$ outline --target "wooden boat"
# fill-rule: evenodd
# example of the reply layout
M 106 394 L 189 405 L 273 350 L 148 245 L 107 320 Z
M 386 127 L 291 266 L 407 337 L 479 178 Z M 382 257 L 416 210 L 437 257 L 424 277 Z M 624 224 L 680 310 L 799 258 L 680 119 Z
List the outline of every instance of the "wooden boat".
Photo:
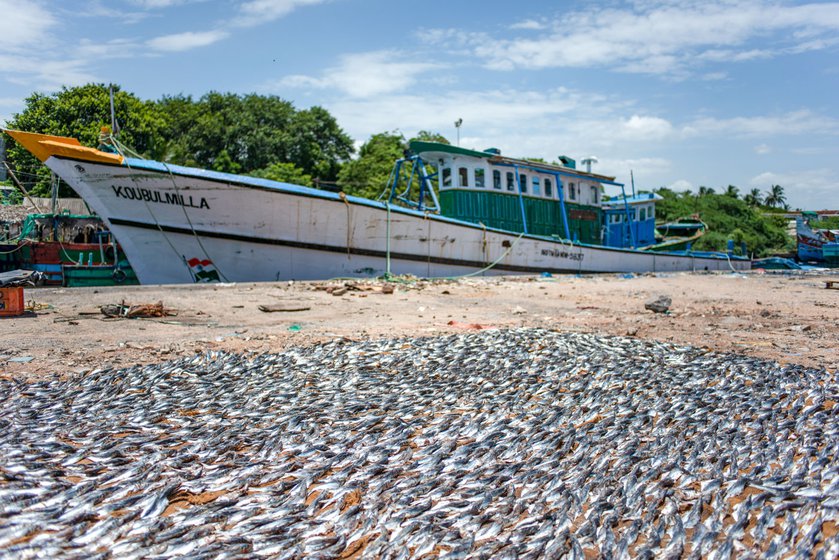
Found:
M 614 178 L 576 169 L 569 157 L 560 166 L 507 158 L 495 151 L 479 152 L 436 143 L 413 143 L 411 155 L 396 164 L 388 199 L 375 201 L 283 183 L 133 158 L 82 146 L 74 139 L 13 131 L 6 131 L 70 185 L 104 221 L 121 244 L 141 283 L 184 283 L 210 281 L 266 281 L 378 275 L 388 273 L 435 277 L 471 274 L 627 272 L 749 269 L 750 261 L 723 254 L 694 254 L 641 251 L 625 244 L 623 238 L 635 239 L 631 224 L 654 229 L 654 219 L 627 216 L 625 224 L 609 224 L 618 233 L 603 240 L 604 217 L 613 214 L 601 204 L 604 184 L 623 188 Z
M 20 233 L 14 244 L 7 244 L 8 249 L 4 251 L 6 258 L 2 265 L 5 269 L 23 268 L 43 273 L 44 284 L 71 286 L 78 285 L 91 285 L 102 286 L 138 283 L 134 274 L 120 247 L 99 217 L 91 215 L 80 215 L 64 213 L 29 214 L 22 223 Z M 83 278 L 80 284 L 75 278 Z M 108 269 L 111 275 L 103 274 Z M 87 274 L 80 271 L 90 269 Z M 68 269 L 72 278 L 68 279 Z

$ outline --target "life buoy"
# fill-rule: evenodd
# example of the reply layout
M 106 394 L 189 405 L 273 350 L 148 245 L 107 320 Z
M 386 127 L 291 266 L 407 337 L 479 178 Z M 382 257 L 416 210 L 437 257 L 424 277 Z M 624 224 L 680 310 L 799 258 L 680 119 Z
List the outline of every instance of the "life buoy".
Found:
M 121 283 L 125 281 L 127 277 L 127 274 L 121 269 L 115 269 L 113 273 L 112 277 L 115 283 Z

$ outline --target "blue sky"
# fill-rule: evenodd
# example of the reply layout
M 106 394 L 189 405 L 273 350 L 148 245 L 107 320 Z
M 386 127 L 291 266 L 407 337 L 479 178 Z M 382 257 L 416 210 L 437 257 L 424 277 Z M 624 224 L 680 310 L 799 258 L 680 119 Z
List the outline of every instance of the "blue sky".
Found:
M 211 90 L 280 95 L 302 109 L 317 104 L 328 109 L 359 144 L 376 132 L 399 130 L 407 137 L 422 129 L 437 131 L 456 141 L 454 121 L 462 117 L 461 146 L 473 148 L 499 147 L 505 155 L 546 158 L 598 156 L 596 170 L 628 183 L 631 169 L 640 188 L 670 186 L 678 190 L 737 185 L 741 192 L 781 183 L 792 206 L 810 209 L 839 207 L 839 3 L 744 0 L 702 2 L 647 0 L 633 2 L 455 1 L 397 2 L 393 0 L 131 0 L 92 1 L 0 0 L 0 122 L 22 108 L 24 98 L 35 90 L 47 92 L 92 81 L 116 83 L 145 99 L 180 93 L 199 95 Z

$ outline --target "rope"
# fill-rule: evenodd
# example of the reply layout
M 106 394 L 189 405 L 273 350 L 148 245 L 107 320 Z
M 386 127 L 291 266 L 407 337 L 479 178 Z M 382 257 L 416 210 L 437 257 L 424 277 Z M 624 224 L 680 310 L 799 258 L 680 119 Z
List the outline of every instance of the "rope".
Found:
M 9 251 L 0 251 L 0 254 L 4 255 L 11 254 L 12 254 L 22 249 L 25 245 L 33 243 L 31 242 L 33 241 L 27 239 L 19 243 L 16 248 Z
M 224 275 L 222 271 L 215 263 L 209 255 L 196 231 L 195 230 L 185 206 L 181 205 L 181 207 L 196 241 L 207 259 L 213 263 L 219 275 L 225 282 L 229 282 L 228 278 Z M 177 196 L 181 196 L 174 177 L 168 165 L 164 161 L 163 164 L 167 171 L 174 187 Z
M 390 232 L 391 214 L 391 210 L 389 201 L 386 201 L 385 203 L 387 211 L 386 232 L 386 266 L 385 279 L 387 280 L 392 277 L 391 272 L 390 241 Z
M 158 230 L 163 236 L 167 243 L 178 258 L 183 261 L 185 260 L 178 250 L 176 248 L 160 225 L 147 201 L 143 200 L 143 201 Z M 133 169 L 128 162 L 124 160 L 129 170 L 133 170 Z M 119 154 L 124 155 L 120 151 L 120 146 L 115 146 Z M 131 180 L 136 186 L 136 180 L 132 174 Z M 192 274 L 191 268 L 184 262 L 191 274 Z
M 505 258 L 519 242 L 525 233 L 523 231 L 510 246 L 506 249 L 502 255 L 489 265 L 477 271 L 463 275 L 447 277 L 441 277 L 438 279 L 448 279 L 453 280 L 475 276 L 483 273 L 493 268 Z
M 187 263 L 185 258 L 176 248 L 166 233 L 162 228 L 147 201 L 143 201 L 157 228 L 178 258 L 183 262 L 189 271 L 191 276 L 195 279 L 192 269 Z M 219 275 L 225 282 L 230 282 L 222 271 L 210 257 L 196 232 L 185 207 L 181 205 L 183 211 L 192 232 L 205 257 L 214 264 Z M 143 157 L 118 141 L 111 134 L 110 138 L 117 152 L 125 158 L 125 153 L 132 155 L 139 159 L 144 159 Z M 161 162 L 165 167 L 174 187 L 176 195 L 180 197 L 179 189 L 170 168 L 165 162 Z M 131 170 L 133 169 L 128 162 L 124 160 L 126 166 Z M 136 178 L 132 176 L 131 179 L 136 186 Z

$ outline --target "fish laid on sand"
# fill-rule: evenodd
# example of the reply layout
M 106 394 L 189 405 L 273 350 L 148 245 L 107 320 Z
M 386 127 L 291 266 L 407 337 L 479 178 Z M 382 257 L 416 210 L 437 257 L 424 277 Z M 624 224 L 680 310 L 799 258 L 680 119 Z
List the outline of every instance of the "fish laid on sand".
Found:
M 832 373 L 638 340 L 521 329 L 432 338 L 353 342 L 344 340 L 267 355 L 241 356 L 215 352 L 167 363 L 32 382 L 0 379 L 0 556 L 12 558 L 268 557 L 277 558 L 622 558 L 837 557 L 839 553 L 839 387 Z

